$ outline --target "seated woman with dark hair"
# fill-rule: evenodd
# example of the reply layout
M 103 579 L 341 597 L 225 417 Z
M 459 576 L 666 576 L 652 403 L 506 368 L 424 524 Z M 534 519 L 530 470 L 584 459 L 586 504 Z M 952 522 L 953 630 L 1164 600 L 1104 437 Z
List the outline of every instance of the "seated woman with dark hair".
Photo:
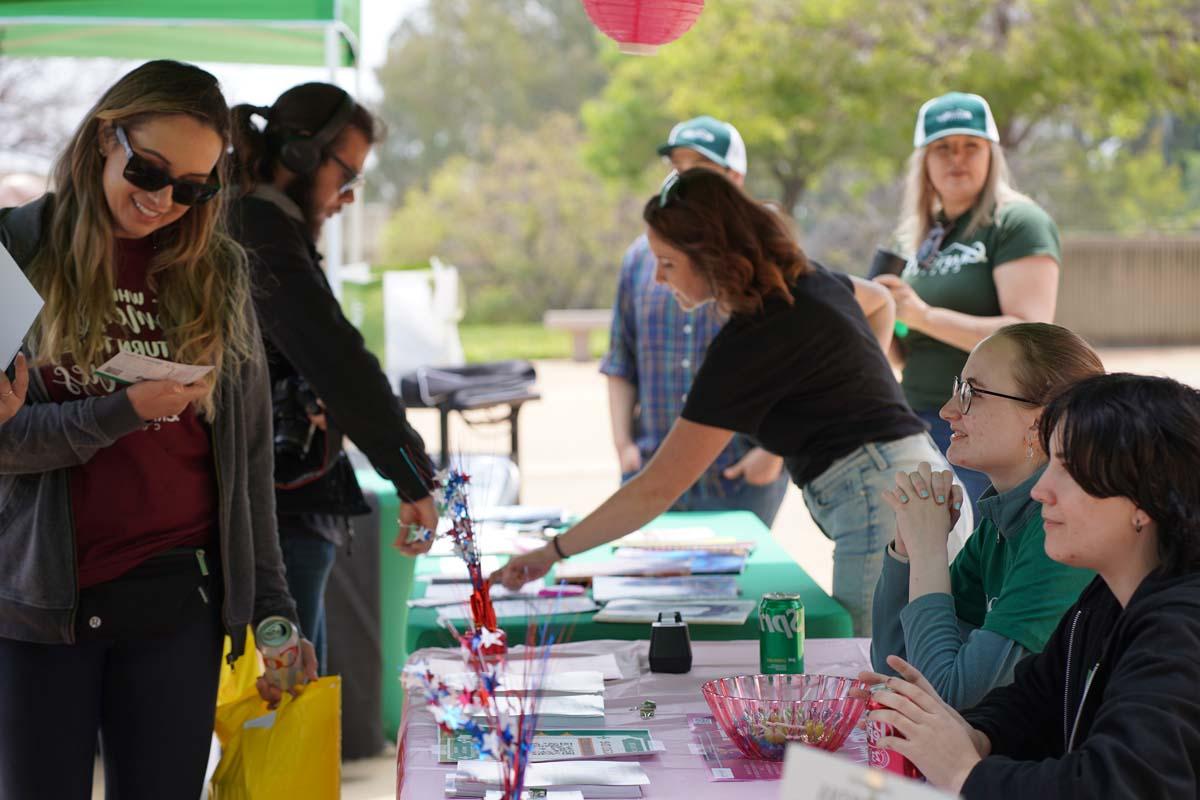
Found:
M 869 682 L 887 681 L 887 690 L 874 695 L 887 709 L 870 712 L 872 720 L 895 725 L 898 735 L 880 741 L 911 759 L 931 783 L 969 798 L 1196 798 L 1200 782 L 1200 392 L 1169 379 L 1120 374 L 1087 379 L 1048 405 L 1039 425 L 1040 440 L 1051 461 L 1032 493 L 1043 506 L 1046 550 L 1052 559 L 1100 573 L 1063 619 L 1044 651 L 1018 664 L 1013 684 L 993 690 L 976 706 L 960 715 L 943 702 L 922 675 L 900 658 L 888 659 L 901 678 L 864 673 Z

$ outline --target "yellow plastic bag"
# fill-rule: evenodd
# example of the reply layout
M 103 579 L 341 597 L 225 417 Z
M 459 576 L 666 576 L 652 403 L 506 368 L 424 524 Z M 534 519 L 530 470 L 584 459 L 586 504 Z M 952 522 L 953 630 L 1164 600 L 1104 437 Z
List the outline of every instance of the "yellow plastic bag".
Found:
M 294 800 L 304 798 L 335 800 L 340 795 L 341 681 L 340 676 L 329 676 L 305 686 L 299 697 L 285 696 L 278 709 L 270 713 L 256 691 L 218 709 L 216 730 L 222 744 L 222 757 L 213 777 L 210 797 L 214 800 Z
M 221 664 L 222 664 L 217 703 L 218 708 L 238 701 L 251 693 L 256 693 L 256 679 L 265 672 L 261 654 L 257 651 L 252 628 L 247 625 L 245 643 L 242 657 L 236 661 L 236 667 L 231 667 L 227 660 L 231 647 L 231 640 L 229 636 L 225 637 Z

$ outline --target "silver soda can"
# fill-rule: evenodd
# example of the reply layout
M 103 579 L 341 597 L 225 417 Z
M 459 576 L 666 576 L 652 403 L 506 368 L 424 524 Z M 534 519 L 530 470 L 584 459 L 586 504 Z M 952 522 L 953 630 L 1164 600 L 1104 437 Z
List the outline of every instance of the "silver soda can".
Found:
M 255 637 L 257 645 L 263 657 L 265 666 L 265 677 L 267 682 L 285 691 L 303 682 L 303 668 L 299 643 L 300 639 L 298 627 L 289 620 L 280 616 L 271 616 L 262 620 L 256 628 Z

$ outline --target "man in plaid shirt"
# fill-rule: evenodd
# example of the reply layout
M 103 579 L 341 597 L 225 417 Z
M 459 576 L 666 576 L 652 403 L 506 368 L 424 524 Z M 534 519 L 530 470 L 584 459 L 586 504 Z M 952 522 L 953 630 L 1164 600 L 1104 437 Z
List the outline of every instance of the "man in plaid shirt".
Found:
M 681 310 L 669 289 L 655 283 L 655 260 L 644 233 L 628 248 L 623 259 L 612 323 L 610 348 L 600 367 L 608 378 L 611 424 L 623 482 L 635 475 L 658 448 L 682 410 L 693 379 L 709 345 L 726 320 L 711 302 L 689 312 Z M 671 508 L 678 511 L 723 510 L 750 510 L 770 528 L 789 483 L 780 458 L 753 445 L 746 437 L 738 435 L 694 485 Z M 679 173 L 697 167 L 718 171 L 740 187 L 744 182 L 747 161 L 744 143 L 733 125 L 703 115 L 676 125 L 659 151 Z

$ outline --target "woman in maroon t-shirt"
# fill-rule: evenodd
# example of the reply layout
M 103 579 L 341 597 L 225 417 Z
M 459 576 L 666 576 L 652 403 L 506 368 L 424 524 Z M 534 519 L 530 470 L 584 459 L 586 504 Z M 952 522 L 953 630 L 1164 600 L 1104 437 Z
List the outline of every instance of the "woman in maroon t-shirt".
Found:
M 199 797 L 208 758 L 224 635 L 241 642 L 245 626 L 273 613 L 295 618 L 275 538 L 270 469 L 269 405 L 261 347 L 251 306 L 243 251 L 224 233 L 224 206 L 219 192 L 229 141 L 229 111 L 214 76 L 189 64 L 156 60 L 121 77 L 88 113 L 54 169 L 55 193 L 37 201 L 39 226 L 13 222 L 25 208 L 3 217 L 5 235 L 36 239 L 35 253 L 22 266 L 47 302 L 25 345 L 36 367 L 30 371 L 30 405 L 15 411 L 0 437 L 0 463 L 19 465 L 0 474 L 0 556 L 12 563 L 0 566 L 0 797 L 89 798 L 97 733 L 100 737 L 110 798 Z M 126 384 L 98 369 L 120 352 L 215 369 L 189 386 L 165 379 Z M 317 676 L 311 644 L 301 646 L 309 677 Z M 40 600 L 65 585 L 67 599 Z

